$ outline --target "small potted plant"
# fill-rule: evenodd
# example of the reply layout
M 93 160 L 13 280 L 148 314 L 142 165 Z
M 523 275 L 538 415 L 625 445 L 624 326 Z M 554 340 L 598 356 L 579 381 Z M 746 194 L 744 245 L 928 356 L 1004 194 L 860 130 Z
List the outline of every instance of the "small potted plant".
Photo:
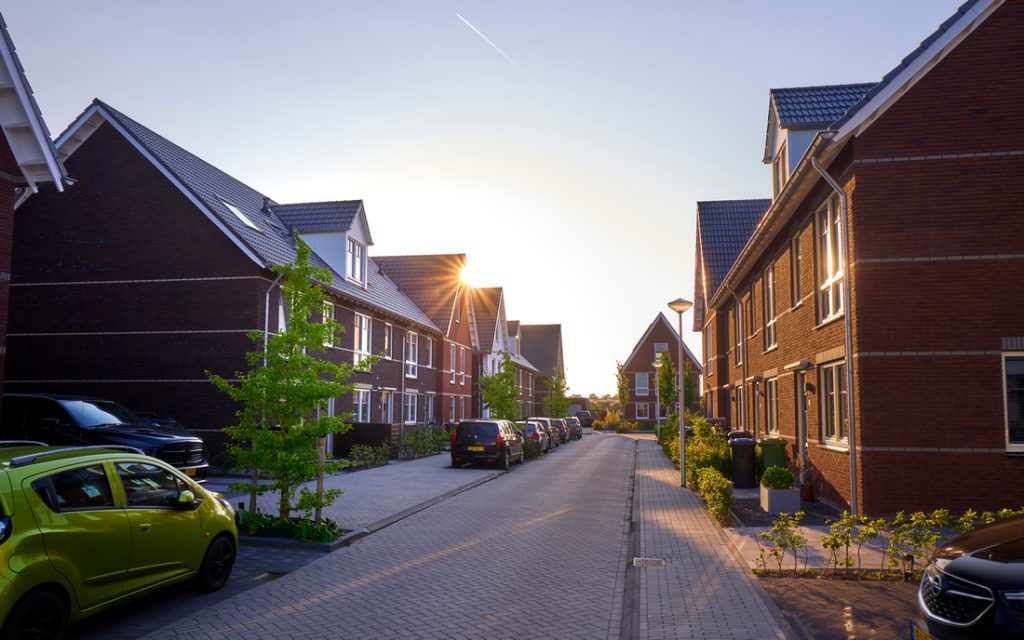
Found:
M 793 488 L 794 480 L 793 474 L 787 467 L 779 466 L 770 466 L 762 474 L 760 489 L 760 507 L 770 514 L 788 513 L 792 514 L 801 510 L 800 489 Z

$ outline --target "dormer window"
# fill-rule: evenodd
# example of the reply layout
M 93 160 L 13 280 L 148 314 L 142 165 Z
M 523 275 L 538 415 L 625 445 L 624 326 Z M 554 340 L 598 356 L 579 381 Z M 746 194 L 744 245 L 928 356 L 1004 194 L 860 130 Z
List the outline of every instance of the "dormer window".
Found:
M 364 246 L 352 238 L 348 238 L 347 245 L 347 275 L 350 279 L 355 280 L 361 283 L 364 282 Z
M 242 212 L 240 208 L 223 198 L 219 198 L 223 205 L 241 221 L 245 225 L 253 230 L 260 231 L 259 227 Z
M 773 170 L 773 197 L 777 198 L 784 186 L 787 180 L 789 175 L 787 147 L 783 144 L 778 151 L 772 164 Z

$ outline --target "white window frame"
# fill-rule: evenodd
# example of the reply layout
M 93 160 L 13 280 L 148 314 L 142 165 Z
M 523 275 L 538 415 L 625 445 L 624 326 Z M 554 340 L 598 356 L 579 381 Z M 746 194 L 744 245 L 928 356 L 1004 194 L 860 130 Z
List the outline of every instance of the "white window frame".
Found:
M 456 346 L 453 342 L 449 344 L 450 359 L 450 363 L 449 380 L 453 385 L 456 381 Z M 454 404 L 452 413 L 454 414 Z
M 791 240 L 790 247 L 790 263 L 791 295 L 791 307 L 794 308 L 799 305 L 802 297 L 801 286 L 801 277 L 800 272 L 801 268 L 800 245 L 800 237 L 798 232 Z
M 424 417 L 426 422 L 432 422 L 435 417 L 434 411 L 435 399 L 436 395 L 428 392 L 425 396 L 424 411 Z
M 459 351 L 460 358 L 459 369 L 460 380 L 459 385 L 465 385 L 466 379 L 465 365 L 466 363 L 466 351 L 465 347 L 460 346 Z
M 371 392 L 369 389 L 358 389 L 354 390 L 354 397 L 353 401 L 355 411 L 353 416 L 356 422 L 365 423 L 370 422 L 371 418 L 370 412 Z
M 705 371 L 705 375 L 708 376 L 713 374 L 714 351 L 713 350 L 713 325 L 709 323 L 705 328 L 705 333 L 704 337 L 705 343 L 705 358 L 706 362 Z
M 238 206 L 224 198 L 219 196 L 217 196 L 224 206 L 242 223 L 249 228 L 257 231 L 262 232 L 260 228 L 245 214 L 241 210 Z
M 405 392 L 403 401 L 404 413 L 404 424 L 416 424 L 417 420 L 418 400 L 418 394 L 411 392 Z
M 335 318 L 335 306 L 333 303 L 325 301 L 323 304 L 323 324 L 327 325 L 329 320 L 333 321 Z M 324 339 L 323 347 L 331 348 L 335 346 L 334 331 L 328 331 Z
M 778 378 L 772 378 L 765 381 L 765 409 L 766 415 L 765 422 L 766 432 L 773 434 L 779 434 L 778 411 Z
M 786 144 L 782 144 L 777 152 L 772 164 L 773 188 L 773 197 L 778 197 L 787 182 L 789 175 L 789 170 L 787 158 L 788 156 Z
M 763 291 L 764 338 L 764 350 L 766 351 L 777 346 L 777 340 L 775 326 L 777 318 L 775 297 L 776 293 L 775 270 L 773 262 L 764 272 L 762 283 Z
M 821 426 L 821 440 L 827 444 L 844 447 L 848 446 L 848 437 L 847 408 L 848 396 L 846 388 L 845 360 L 840 360 L 819 366 L 819 387 Z
M 280 334 L 286 332 L 288 323 L 288 307 L 285 292 L 282 290 L 279 297 L 278 314 L 278 323 L 277 332 Z
M 366 256 L 365 247 L 352 237 L 348 237 L 347 242 L 346 266 L 348 273 L 345 275 L 351 280 L 361 283 L 365 283 L 365 262 Z
M 357 312 L 354 315 L 354 327 L 353 336 L 354 344 L 353 348 L 354 354 L 354 363 L 357 364 L 370 357 L 371 353 L 372 337 L 372 321 L 371 317 Z
M 383 351 L 385 359 L 393 359 L 393 325 L 390 323 L 385 323 L 384 328 L 384 346 Z
M 418 357 L 419 348 L 418 333 L 411 331 L 407 331 L 405 339 L 405 377 L 410 378 L 416 378 L 418 375 Z
M 643 402 L 636 402 L 635 405 L 635 420 L 649 420 L 650 418 L 649 403 Z M 641 408 L 643 408 L 642 415 L 641 414 Z
M 1007 375 L 1007 360 L 1024 361 L 1024 352 L 1007 352 L 1002 354 L 1002 384 L 1004 404 L 1004 415 L 1006 439 L 1006 448 L 1008 452 L 1024 452 L 1024 439 L 1012 442 L 1010 432 L 1010 382 Z M 1015 391 L 1015 395 L 1020 395 L 1020 402 L 1024 403 L 1024 387 L 1019 391 Z
M 634 377 L 635 395 L 638 397 L 645 397 L 649 395 L 650 389 L 650 379 L 649 381 L 650 373 L 648 372 L 635 372 Z M 643 385 L 641 387 L 641 380 L 643 381 Z
M 815 256 L 818 306 L 818 323 L 823 323 L 840 316 L 844 311 L 843 288 L 844 267 L 843 240 L 840 233 L 841 227 L 840 209 L 838 196 L 833 195 L 819 208 L 815 215 L 815 230 L 817 251 Z
M 743 361 L 743 325 L 742 321 L 743 303 L 733 305 L 733 326 L 735 334 L 735 365 L 742 365 Z
M 746 414 L 745 410 L 746 404 L 746 385 L 741 385 L 737 388 L 736 405 L 737 403 L 736 412 L 737 418 L 735 427 L 741 431 L 746 425 Z
M 460 402 L 460 420 L 466 420 L 466 414 L 465 407 L 466 403 L 466 399 L 464 396 L 459 398 Z
M 456 398 L 453 396 L 449 396 L 449 420 L 453 422 L 456 421 Z
M 427 335 L 427 361 L 425 365 L 426 367 L 431 368 L 433 367 L 433 338 Z
M 393 424 L 393 401 L 394 391 L 390 390 L 382 390 L 381 394 L 382 410 L 382 422 L 386 424 Z

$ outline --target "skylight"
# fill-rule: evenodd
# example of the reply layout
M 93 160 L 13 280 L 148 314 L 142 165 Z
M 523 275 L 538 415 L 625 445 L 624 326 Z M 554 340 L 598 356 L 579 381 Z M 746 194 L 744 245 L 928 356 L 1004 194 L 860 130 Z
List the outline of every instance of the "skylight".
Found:
M 235 205 L 220 197 L 221 201 L 227 209 L 233 213 L 240 221 L 253 230 L 260 231 L 259 227 L 258 227 Z

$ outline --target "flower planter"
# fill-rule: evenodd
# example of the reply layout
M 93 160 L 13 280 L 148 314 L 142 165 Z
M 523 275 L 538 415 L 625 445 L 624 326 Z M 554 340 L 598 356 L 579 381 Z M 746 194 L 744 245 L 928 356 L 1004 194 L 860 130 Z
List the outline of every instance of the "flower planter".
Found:
M 786 489 L 773 489 L 760 485 L 760 507 L 771 515 L 776 515 L 780 513 L 787 513 L 792 514 L 801 510 L 801 502 L 800 489 L 796 488 Z

